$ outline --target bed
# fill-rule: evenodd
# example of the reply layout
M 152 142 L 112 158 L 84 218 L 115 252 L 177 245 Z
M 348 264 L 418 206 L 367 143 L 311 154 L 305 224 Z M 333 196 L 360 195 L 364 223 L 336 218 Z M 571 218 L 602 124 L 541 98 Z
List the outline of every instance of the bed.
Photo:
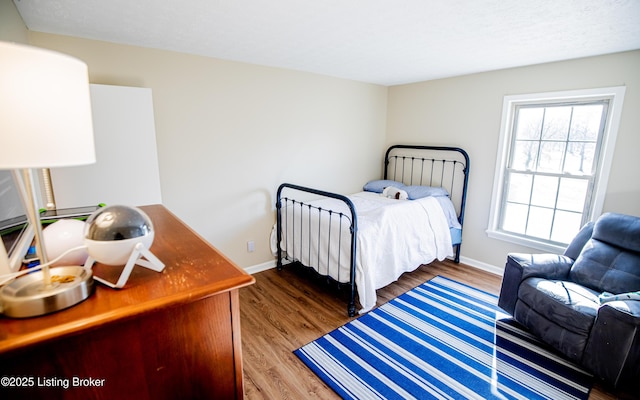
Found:
M 277 267 L 280 271 L 285 264 L 299 264 L 350 288 L 347 310 L 349 317 L 356 315 L 356 293 L 361 306 L 359 313 L 370 311 L 376 304 L 376 290 L 395 281 L 405 272 L 409 272 L 436 259 L 450 258 L 459 263 L 469 170 L 469 157 L 463 149 L 453 147 L 410 145 L 394 145 L 385 150 L 382 179 L 366 182 L 361 192 L 344 195 L 284 182 L 278 187 L 276 203 L 277 220 L 272 233 L 272 248 L 277 258 Z

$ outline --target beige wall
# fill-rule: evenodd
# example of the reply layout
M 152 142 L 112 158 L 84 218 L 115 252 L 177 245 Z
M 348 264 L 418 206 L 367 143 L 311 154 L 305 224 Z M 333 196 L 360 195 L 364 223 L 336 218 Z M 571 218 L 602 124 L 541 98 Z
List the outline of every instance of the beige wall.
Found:
M 486 235 L 500 125 L 502 102 L 505 95 L 623 85 L 627 87 L 621 123 L 604 206 L 605 210 L 640 215 L 640 180 L 633 177 L 640 169 L 640 112 L 640 51 L 470 75 L 388 88 L 305 73 L 162 51 L 32 32 L 28 36 L 31 44 L 68 53 L 88 62 L 92 83 L 147 87 L 153 90 L 162 193 L 165 204 L 207 239 L 244 268 L 273 260 L 268 251 L 268 235 L 274 219 L 274 193 L 278 184 L 287 181 L 348 193 L 359 190 L 363 182 L 379 174 L 383 145 L 403 142 L 455 145 L 468 149 L 471 159 L 470 188 L 462 254 L 468 261 L 502 267 L 507 252 L 533 250 L 492 239 Z M 11 1 L 0 0 L 0 40 L 25 41 L 27 31 Z M 256 252 L 247 254 L 245 243 L 255 239 Z
M 56 50 L 79 58 L 87 63 L 92 83 L 152 88 L 163 203 L 204 237 L 243 268 L 273 261 L 269 248 L 269 234 L 275 218 L 275 191 L 280 183 L 286 181 L 342 192 L 356 192 L 365 181 L 379 174 L 384 142 L 387 87 L 327 77 L 313 74 L 226 61 L 210 58 L 41 33 L 30 32 L 31 45 Z M 249 239 L 255 241 L 255 252 L 246 252 Z
M 626 92 L 615 152 L 603 210 L 640 215 L 640 180 L 636 177 L 640 168 L 640 72 L 640 50 L 611 55 L 497 71 L 393 87 L 389 88 L 387 127 L 387 139 L 388 143 L 409 142 L 455 145 L 465 148 L 469 153 L 471 161 L 470 185 L 463 238 L 462 255 L 467 258 L 503 268 L 507 252 L 533 250 L 489 238 L 486 234 L 500 129 L 503 96 L 508 95 L 626 85 Z

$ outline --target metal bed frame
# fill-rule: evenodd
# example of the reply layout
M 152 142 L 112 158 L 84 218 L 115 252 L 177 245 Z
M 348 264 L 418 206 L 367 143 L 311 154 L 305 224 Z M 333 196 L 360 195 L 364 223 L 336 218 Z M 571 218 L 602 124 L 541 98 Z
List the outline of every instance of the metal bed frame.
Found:
M 402 182 L 407 185 L 416 185 L 444 187 L 449 193 L 455 207 L 459 223 L 463 227 L 469 172 L 469 157 L 465 150 L 457 147 L 413 145 L 393 145 L 385 152 L 383 178 Z M 305 265 L 299 260 L 289 258 L 281 247 L 283 232 L 289 225 L 287 220 L 288 214 L 283 217 L 282 207 L 295 207 L 306 208 L 310 216 L 312 212 L 329 217 L 329 226 L 334 223 L 349 227 L 350 241 L 350 250 L 348 286 L 350 291 L 347 309 L 349 317 L 356 315 L 356 287 L 355 283 L 358 223 L 355 207 L 349 198 L 343 195 L 288 183 L 283 183 L 278 187 L 276 204 L 277 220 L 276 224 L 277 252 L 277 269 L 282 271 L 284 259 L 312 268 L 319 275 L 342 283 L 339 275 L 336 279 L 329 277 L 329 257 L 327 253 L 327 275 L 320 273 L 321 254 L 314 255 L 317 262 L 311 263 L 311 253 L 307 258 L 310 265 Z M 349 210 L 349 214 L 319 207 L 288 197 L 283 197 L 283 192 L 289 193 L 298 191 L 321 197 L 341 200 Z M 459 263 L 461 243 L 455 244 L 454 262 Z M 327 240 L 330 246 L 334 243 L 341 247 L 342 237 L 332 240 L 330 236 Z M 298 237 L 298 244 L 305 240 L 312 240 L 308 238 Z M 296 247 L 296 237 L 293 237 L 292 249 Z M 302 212 L 299 223 L 303 225 Z M 296 221 L 292 221 L 294 231 Z M 338 267 L 342 261 L 338 258 Z M 330 235 L 332 229 L 327 229 Z

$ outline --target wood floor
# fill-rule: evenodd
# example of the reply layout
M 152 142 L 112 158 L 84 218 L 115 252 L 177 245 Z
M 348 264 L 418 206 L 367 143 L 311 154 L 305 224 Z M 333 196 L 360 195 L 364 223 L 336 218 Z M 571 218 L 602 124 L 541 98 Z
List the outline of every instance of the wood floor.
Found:
M 255 274 L 256 284 L 240 290 L 241 325 L 243 350 L 245 399 L 335 399 L 340 398 L 300 361 L 292 352 L 296 349 L 343 325 L 352 319 L 346 316 L 347 292 L 336 288 L 302 270 L 285 267 L 284 271 L 270 270 Z M 495 294 L 499 292 L 501 280 L 498 276 L 461 264 L 445 261 L 422 266 L 414 272 L 405 274 L 396 282 L 378 291 L 378 306 L 438 275 L 448 277 Z M 591 392 L 590 400 L 615 399 L 612 395 L 597 385 Z

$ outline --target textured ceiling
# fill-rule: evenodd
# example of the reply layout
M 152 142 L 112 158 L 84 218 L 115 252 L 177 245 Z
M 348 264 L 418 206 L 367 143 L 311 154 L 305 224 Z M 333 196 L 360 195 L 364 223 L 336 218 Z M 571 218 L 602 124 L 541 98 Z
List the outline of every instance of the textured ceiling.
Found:
M 319 0 L 313 1 L 285 0 L 13 0 L 29 30 L 187 53 L 310 72 L 384 85 L 394 85 L 506 68 L 640 49 L 640 0 Z

